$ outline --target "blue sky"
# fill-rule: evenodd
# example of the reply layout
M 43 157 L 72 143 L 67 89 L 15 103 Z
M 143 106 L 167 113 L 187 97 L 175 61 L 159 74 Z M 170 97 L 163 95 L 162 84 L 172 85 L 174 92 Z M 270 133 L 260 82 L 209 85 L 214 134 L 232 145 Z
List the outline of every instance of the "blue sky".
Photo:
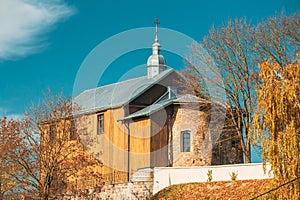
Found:
M 161 22 L 160 27 L 168 28 L 185 34 L 200 42 L 212 25 L 217 26 L 221 25 L 231 18 L 245 17 L 256 23 L 269 16 L 283 12 L 290 15 L 299 9 L 299 1 L 293 0 L 254 0 L 250 1 L 232 0 L 207 1 L 191 0 L 180 1 L 168 0 L 153 0 L 149 1 L 133 0 L 90 0 L 86 1 L 68 0 L 0 0 L 0 115 L 19 116 L 31 103 L 35 103 L 41 98 L 43 93 L 49 88 L 55 93 L 62 89 L 66 95 L 71 95 L 75 78 L 81 64 L 89 53 L 101 42 L 114 35 L 127 30 L 144 27 L 153 27 L 153 21 L 157 16 Z M 145 64 L 151 51 L 151 45 L 154 38 L 145 38 L 149 43 L 149 49 L 136 51 L 122 56 L 112 64 L 101 78 L 99 85 L 107 84 L 118 81 L 122 75 L 133 66 Z M 177 69 L 183 69 L 183 63 L 175 56 L 166 52 L 164 54 L 169 65 Z M 124 44 L 116 44 L 111 46 L 111 50 L 118 48 Z M 163 47 L 164 41 L 160 41 Z
M 72 0 L 46 0 L 42 1 L 34 0 L 0 0 L 0 93 L 0 115 L 17 115 L 23 112 L 25 108 L 39 99 L 49 86 L 54 93 L 62 89 L 66 95 L 71 95 L 75 76 L 81 64 L 90 51 L 101 42 L 110 37 L 123 31 L 136 28 L 153 26 L 154 17 L 159 17 L 162 27 L 172 29 L 183 33 L 199 41 L 205 36 L 212 25 L 219 26 L 231 18 L 246 17 L 256 23 L 267 17 L 283 11 L 288 14 L 295 12 L 299 7 L 299 1 L 291 0 L 242 1 L 238 0 L 218 1 L 199 1 L 195 0 L 177 1 L 159 1 L 155 0 L 147 1 L 133 0 L 129 1 L 117 0 L 106 1 L 102 0 L 76 1 Z M 100 84 L 105 84 L 117 81 L 123 72 L 134 66 L 145 63 L 152 49 L 149 49 L 122 56 L 111 65 L 105 76 L 101 79 Z M 172 55 L 165 55 L 168 63 L 176 69 L 184 67 L 181 62 L 172 62 Z M 148 40 L 150 48 L 154 38 L 144 38 Z M 110 48 L 118 48 L 117 44 Z

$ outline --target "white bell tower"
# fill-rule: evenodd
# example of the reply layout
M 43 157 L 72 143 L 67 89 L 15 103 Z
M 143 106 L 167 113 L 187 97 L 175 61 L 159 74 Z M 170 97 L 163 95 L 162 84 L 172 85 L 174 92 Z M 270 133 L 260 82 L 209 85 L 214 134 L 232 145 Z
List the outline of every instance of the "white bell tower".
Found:
M 156 33 L 154 42 L 152 46 L 152 54 L 153 55 L 149 56 L 147 63 L 147 72 L 148 78 L 152 78 L 154 77 L 166 69 L 166 62 L 164 58 L 160 53 L 160 47 L 161 47 L 158 41 L 158 24 L 160 24 L 161 23 L 157 20 L 159 19 L 157 17 L 154 23 L 156 24 Z

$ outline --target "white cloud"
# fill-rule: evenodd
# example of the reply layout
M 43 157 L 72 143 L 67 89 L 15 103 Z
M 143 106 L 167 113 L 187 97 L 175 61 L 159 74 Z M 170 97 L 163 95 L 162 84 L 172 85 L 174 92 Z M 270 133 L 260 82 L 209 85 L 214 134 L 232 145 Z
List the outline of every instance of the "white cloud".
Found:
M 47 45 L 45 39 L 45 33 L 49 31 L 53 26 L 60 21 L 69 17 L 75 13 L 74 7 L 69 6 L 61 0 L 45 0 L 41 1 L 37 0 L 0 0 L 0 60 L 10 60 L 25 56 L 42 50 Z
M 17 120 L 21 120 L 24 116 L 21 114 L 10 114 L 5 116 L 8 118 L 6 119 L 11 120 L 9 119 Z
M 0 107 L 0 118 L 4 117 L 5 116 L 8 118 L 6 119 L 10 119 L 19 120 L 23 118 L 23 114 L 14 113 L 10 112 L 11 110 L 11 109 L 3 107 Z

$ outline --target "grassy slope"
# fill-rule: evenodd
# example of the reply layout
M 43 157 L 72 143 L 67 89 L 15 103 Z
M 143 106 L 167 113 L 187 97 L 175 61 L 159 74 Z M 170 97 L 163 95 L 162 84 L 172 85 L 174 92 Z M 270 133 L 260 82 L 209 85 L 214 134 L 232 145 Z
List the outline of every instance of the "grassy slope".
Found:
M 244 181 L 239 180 L 235 181 L 226 181 L 220 182 L 202 183 L 198 183 L 182 184 L 170 186 L 164 189 L 153 196 L 150 200 L 171 199 L 171 200 L 178 199 L 216 200 L 236 200 L 249 199 L 260 194 L 264 192 L 270 180 L 248 180 Z

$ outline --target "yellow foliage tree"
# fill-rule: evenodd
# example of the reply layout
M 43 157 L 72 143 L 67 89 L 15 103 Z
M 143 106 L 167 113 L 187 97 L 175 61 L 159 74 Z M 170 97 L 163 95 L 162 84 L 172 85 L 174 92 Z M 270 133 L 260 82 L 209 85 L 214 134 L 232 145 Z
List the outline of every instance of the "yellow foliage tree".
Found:
M 290 182 L 290 183 L 272 193 L 273 197 L 271 198 L 282 199 L 300 199 L 300 183 L 299 179 L 300 175 L 300 64 L 290 64 L 284 67 L 277 63 L 269 60 L 259 65 L 260 71 L 260 76 L 262 83 L 260 90 L 258 92 L 258 109 L 255 118 L 255 125 L 257 132 L 258 141 L 261 142 L 264 163 L 269 162 L 271 164 L 274 177 L 273 187 L 279 186 L 285 183 Z
M 70 192 L 77 193 L 81 188 L 77 185 L 88 187 L 95 187 L 102 184 L 102 177 L 100 172 L 94 169 L 97 167 L 101 169 L 102 163 L 94 158 L 88 153 L 78 137 L 79 134 L 85 134 L 84 123 L 77 123 L 77 118 L 74 120 L 73 113 L 78 108 L 66 97 L 62 93 L 55 95 L 49 90 L 48 94 L 45 94 L 44 99 L 38 104 L 34 105 L 25 113 L 25 117 L 20 135 L 22 139 L 19 145 L 12 152 L 13 156 L 11 162 L 20 168 L 18 172 L 12 173 L 19 186 L 25 194 L 35 196 L 45 200 L 51 199 L 66 192 Z
M 22 123 L 18 121 L 12 119 L 8 120 L 5 116 L 2 118 L 0 118 L 0 199 L 11 199 L 18 190 L 18 184 L 16 178 L 12 174 L 17 173 L 20 169 L 13 160 L 14 160 L 12 153 L 20 144 L 21 139 L 19 134 L 22 127 Z

